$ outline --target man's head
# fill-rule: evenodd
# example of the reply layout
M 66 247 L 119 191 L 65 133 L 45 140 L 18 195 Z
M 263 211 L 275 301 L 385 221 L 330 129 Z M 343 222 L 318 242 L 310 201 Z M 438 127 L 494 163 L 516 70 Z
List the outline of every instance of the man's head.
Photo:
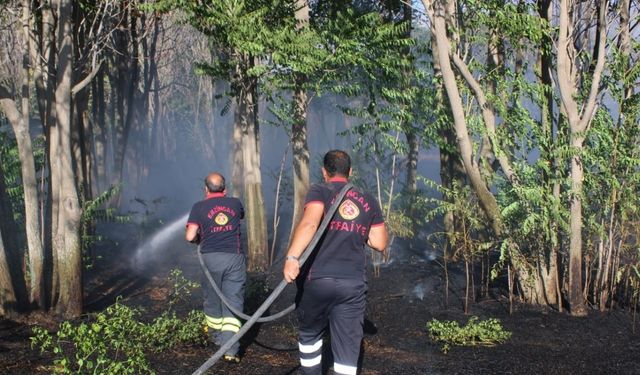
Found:
M 226 187 L 225 186 L 225 178 L 221 174 L 216 172 L 211 172 L 213 173 L 208 174 L 205 180 L 205 186 L 208 193 L 224 192 Z
M 351 173 L 351 161 L 349 155 L 345 151 L 339 150 L 331 150 L 325 154 L 323 162 L 323 168 L 325 172 L 329 178 L 336 177 L 349 177 Z

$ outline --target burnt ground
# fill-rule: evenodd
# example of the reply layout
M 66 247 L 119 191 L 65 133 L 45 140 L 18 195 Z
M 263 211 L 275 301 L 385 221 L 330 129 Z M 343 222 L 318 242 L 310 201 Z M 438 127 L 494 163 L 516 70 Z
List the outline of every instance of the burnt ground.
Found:
M 413 256 L 383 267 L 379 277 L 370 276 L 361 375 L 419 374 L 640 374 L 640 322 L 634 334 L 632 313 L 624 309 L 603 313 L 592 310 L 586 318 L 574 318 L 551 309 L 537 308 L 516 304 L 510 314 L 506 291 L 497 287 L 491 290 L 491 296 L 477 301 L 470 306 L 470 314 L 482 318 L 498 318 L 513 337 L 505 343 L 492 347 L 454 347 L 445 355 L 439 346 L 428 338 L 426 323 L 432 319 L 466 322 L 469 316 L 463 313 L 463 277 L 454 269 L 448 307 L 443 304 L 442 269 L 434 262 Z M 144 307 L 148 318 L 159 315 L 166 307 L 170 286 L 166 278 L 170 268 L 181 268 L 187 277 L 197 279 L 200 270 L 192 247 L 179 244 L 179 249 L 158 257 L 142 271 L 123 261 L 117 263 L 102 261 L 98 265 L 99 272 L 87 281 L 87 310 L 99 311 L 114 301 L 115 296 L 122 295 L 125 303 Z M 242 363 L 236 365 L 217 362 L 207 374 L 277 375 L 296 374 L 298 368 L 295 313 L 276 322 L 265 323 L 253 329 L 243 343 Z M 54 323 L 42 315 L 33 314 L 20 322 L 0 321 L 0 374 L 46 374 L 51 372 L 51 357 L 31 349 L 29 339 L 32 324 L 41 324 L 53 329 Z M 153 368 L 159 374 L 191 374 L 216 351 L 216 347 L 182 346 L 163 353 L 150 355 Z M 255 293 L 265 275 L 252 275 L 249 287 L 254 298 L 247 301 L 247 309 L 252 312 L 266 297 L 266 293 Z M 277 312 L 291 303 L 295 288 L 288 287 L 272 308 Z M 197 292 L 178 309 L 182 312 L 199 308 L 201 296 Z M 276 265 L 268 278 L 273 286 L 279 282 L 280 265 Z

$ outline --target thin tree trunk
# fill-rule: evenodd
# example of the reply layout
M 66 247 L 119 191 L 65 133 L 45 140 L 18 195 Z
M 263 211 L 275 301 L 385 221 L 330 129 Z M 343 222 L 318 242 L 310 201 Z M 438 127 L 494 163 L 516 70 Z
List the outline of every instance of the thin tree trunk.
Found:
M 440 2 L 434 2 L 427 0 L 422 0 L 431 20 L 431 28 L 436 40 L 435 47 L 438 51 L 438 61 L 442 74 L 444 85 L 452 111 L 456 139 L 464 167 L 470 183 L 478 197 L 480 205 L 485 213 L 496 236 L 500 237 L 502 233 L 502 223 L 499 208 L 496 200 L 486 185 L 481 175 L 478 164 L 473 158 L 473 148 L 466 122 L 462 101 L 450 59 L 450 51 L 451 47 L 446 33 L 445 10 Z
M 0 105 L 12 126 L 16 138 L 21 168 L 21 177 L 24 194 L 25 221 L 29 260 L 30 284 L 30 302 L 39 308 L 44 306 L 43 284 L 44 280 L 43 275 L 44 253 L 41 237 L 38 206 L 37 184 L 34 159 L 31 140 L 28 127 L 28 120 L 29 113 L 28 108 L 28 99 L 23 99 L 22 106 L 27 106 L 20 114 L 14 101 L 9 97 L 9 93 L 4 87 L 0 87 Z M 22 95 L 28 95 L 28 82 L 23 82 Z M 28 70 L 24 72 L 26 80 Z M 11 240 L 7 243 L 11 246 Z
M 292 126 L 291 140 L 292 146 L 293 178 L 293 212 L 292 223 L 297 223 L 300 219 L 304 210 L 304 201 L 310 185 L 309 177 L 310 171 L 309 165 L 310 161 L 309 151 L 307 141 L 307 115 L 308 107 L 307 94 L 299 85 L 294 92 L 294 122 Z M 293 224 L 289 239 L 293 234 Z
M 291 137 L 293 172 L 293 210 L 292 223 L 296 223 L 301 219 L 304 208 L 304 202 L 309 186 L 309 167 L 310 159 L 307 141 L 307 123 L 309 99 L 306 90 L 302 87 L 307 79 L 304 75 L 296 75 L 295 80 L 295 85 L 293 100 L 294 111 Z M 296 30 L 303 31 L 307 29 L 309 25 L 310 15 L 310 8 L 307 0 L 296 0 L 296 10 L 295 14 L 296 22 Z M 293 235 L 294 225 L 292 225 L 289 239 L 290 241 Z
M 257 82 L 252 79 L 247 79 L 238 103 L 240 108 L 241 120 L 240 124 L 242 132 L 242 152 L 244 175 L 244 198 L 247 227 L 248 270 L 263 271 L 268 267 L 268 250 L 266 216 L 263 197 L 260 164 L 259 129 L 256 115 L 257 111 Z
M 93 165 L 95 172 L 94 189 L 99 192 L 103 191 L 107 186 L 106 163 L 107 154 L 106 133 L 106 107 L 104 91 L 104 71 L 105 67 L 101 67 L 100 71 L 92 85 L 93 111 L 93 139 L 94 161 Z
M 6 254 L 4 244 L 2 240 L 2 233 L 0 230 L 0 317 L 7 317 L 15 310 L 15 306 L 17 303 L 17 298 L 13 287 L 9 263 Z
M 545 46 L 553 42 L 548 38 L 545 38 L 542 43 L 538 59 L 541 74 L 540 79 L 541 84 L 547 89 L 541 108 L 541 124 L 542 132 L 546 140 L 541 143 L 541 157 L 547 160 L 550 165 L 556 165 L 557 161 L 552 152 L 555 142 L 555 136 L 553 130 L 553 123 L 552 119 L 554 98 L 553 97 L 553 82 L 551 74 L 552 66 L 552 57 L 550 53 L 543 51 Z M 559 246 L 558 223 L 554 222 L 550 222 L 550 247 L 546 263 L 541 272 L 541 276 L 543 279 L 545 295 L 549 304 L 561 304 L 561 297 L 557 291 L 558 279 L 558 256 Z M 544 186 L 551 191 L 555 198 L 559 198 L 559 176 L 552 176 L 543 172 Z M 538 14 L 543 19 L 551 22 L 551 0 L 538 1 Z M 559 173 L 560 168 L 553 168 L 555 174 Z M 541 256 L 546 258 L 547 255 L 543 254 Z
M 22 267 L 21 257 L 18 251 L 18 242 L 15 234 L 16 232 L 15 223 L 9 218 L 13 218 L 13 213 L 10 204 L 9 198 L 6 192 L 6 186 L 4 180 L 4 172 L 2 168 L 2 160 L 0 160 L 0 316 L 5 315 L 9 315 L 15 311 L 20 311 L 24 310 L 29 300 Z
M 569 263 L 569 299 L 571 314 L 575 316 L 583 316 L 587 314 L 585 299 L 582 288 L 583 283 L 582 276 L 582 193 L 584 172 L 581 157 L 584 146 L 584 135 L 594 115 L 601 77 L 604 66 L 605 58 L 606 24 L 605 20 L 608 1 L 603 1 L 598 4 L 598 29 L 596 34 L 598 39 L 598 47 L 593 56 L 595 63 L 591 74 L 592 79 L 587 98 L 583 105 L 579 106 L 575 98 L 577 91 L 576 77 L 578 69 L 579 59 L 575 56 L 576 52 L 573 48 L 575 35 L 574 28 L 570 15 L 569 0 L 561 0 L 559 10 L 559 29 L 557 45 L 557 68 L 558 84 L 562 107 L 567 116 L 570 133 L 570 145 L 573 149 L 570 177 L 571 183 L 570 206 Z
M 234 117 L 235 121 L 233 126 L 231 154 L 230 155 L 232 168 L 231 187 L 231 192 L 233 196 L 243 200 L 244 193 L 242 188 L 243 184 L 244 167 L 243 156 L 243 142 L 241 121 L 242 115 L 242 110 L 240 101 L 239 100 L 235 102 Z

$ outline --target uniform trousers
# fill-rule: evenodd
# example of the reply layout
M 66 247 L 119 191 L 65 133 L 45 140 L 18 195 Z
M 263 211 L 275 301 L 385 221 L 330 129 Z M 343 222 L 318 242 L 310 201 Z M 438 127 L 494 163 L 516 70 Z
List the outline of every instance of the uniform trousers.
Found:
M 213 279 L 233 308 L 242 312 L 244 304 L 244 295 L 246 280 L 246 262 L 244 254 L 238 254 L 219 252 L 202 253 L 203 260 Z M 222 345 L 240 330 L 241 322 L 224 304 L 211 285 L 208 279 L 203 274 L 202 288 L 204 300 L 203 308 L 210 338 L 218 345 Z M 225 354 L 232 355 L 237 355 L 240 343 L 236 342 Z
M 319 278 L 305 281 L 300 291 L 299 300 L 297 308 L 299 323 L 299 338 L 300 372 L 305 375 L 317 375 L 322 373 L 322 354 L 323 336 L 328 326 L 330 332 L 331 348 L 334 359 L 333 367 L 335 374 L 356 375 L 358 362 L 363 334 L 363 326 L 365 306 L 366 281 L 358 279 Z

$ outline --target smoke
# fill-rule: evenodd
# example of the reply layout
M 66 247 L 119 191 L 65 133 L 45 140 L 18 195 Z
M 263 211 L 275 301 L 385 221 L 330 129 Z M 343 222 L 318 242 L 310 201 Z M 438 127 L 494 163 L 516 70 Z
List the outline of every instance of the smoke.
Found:
M 146 239 L 136 250 L 131 261 L 136 267 L 144 267 L 151 257 L 158 257 L 168 251 L 167 245 L 173 240 L 180 239 L 180 246 L 185 246 L 181 233 L 186 222 L 185 214 L 195 202 L 203 198 L 203 179 L 211 171 L 221 171 L 230 185 L 233 167 L 232 162 L 231 138 L 233 126 L 233 110 L 229 110 L 224 116 L 217 112 L 211 123 L 189 124 L 173 124 L 161 123 L 160 127 L 177 127 L 153 149 L 140 147 L 130 152 L 133 159 L 146 160 L 146 168 L 142 170 L 134 168 L 126 169 L 122 191 L 122 211 L 130 213 L 135 221 L 143 223 L 172 221 Z M 291 215 L 293 210 L 292 159 L 290 150 L 286 161 L 278 205 L 279 224 L 277 230 L 273 227 L 276 189 L 283 153 L 290 147 L 288 130 L 283 127 L 272 125 L 276 122 L 265 104 L 261 103 L 259 116 L 261 121 L 260 136 L 262 181 L 267 224 L 270 243 L 276 230 L 278 240 L 276 258 L 281 253 L 291 230 Z M 326 96 L 312 100 L 309 108 L 307 133 L 311 183 L 320 182 L 321 178 L 320 168 L 323 153 L 331 149 L 343 149 L 356 156 L 352 145 L 357 144 L 356 136 L 345 131 L 358 124 L 358 120 L 344 115 L 336 106 L 336 97 Z M 438 178 L 437 158 L 433 154 L 433 150 L 422 151 L 419 173 L 429 178 Z M 394 260 L 401 260 L 403 251 L 399 246 L 394 251 Z M 371 173 L 366 165 L 358 165 L 361 176 Z M 132 139 L 132 144 L 139 145 L 142 141 Z M 201 131 L 208 128 L 208 132 Z
M 418 283 L 414 288 L 412 292 L 419 300 L 423 300 L 424 298 L 425 289 L 422 283 Z

